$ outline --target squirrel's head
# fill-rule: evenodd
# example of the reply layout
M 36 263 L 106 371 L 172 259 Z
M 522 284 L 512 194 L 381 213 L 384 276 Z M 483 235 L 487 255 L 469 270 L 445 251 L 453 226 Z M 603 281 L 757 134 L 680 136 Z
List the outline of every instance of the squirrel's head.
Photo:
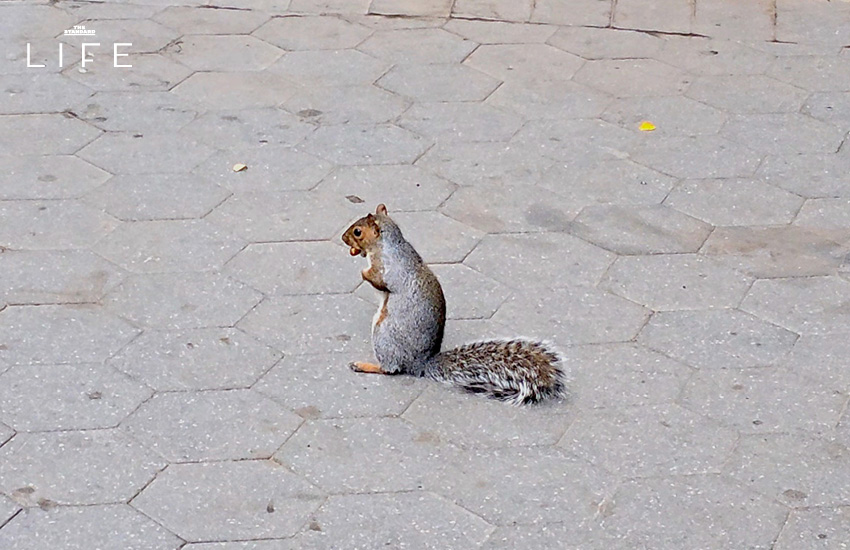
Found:
M 353 256 L 359 255 L 366 256 L 368 251 L 372 249 L 380 238 L 381 234 L 380 220 L 387 216 L 387 210 L 385 204 L 379 204 L 376 210 L 375 214 L 370 214 L 357 220 L 346 230 L 342 236 L 343 242 L 350 246 L 350 254 Z

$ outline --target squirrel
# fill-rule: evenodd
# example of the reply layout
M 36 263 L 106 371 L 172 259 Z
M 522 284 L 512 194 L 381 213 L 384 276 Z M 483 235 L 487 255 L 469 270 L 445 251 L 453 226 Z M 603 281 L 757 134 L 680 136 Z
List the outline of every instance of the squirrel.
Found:
M 485 394 L 489 397 L 516 405 L 535 403 L 550 397 L 565 397 L 564 369 L 559 354 L 543 343 L 520 339 L 478 342 L 441 352 L 446 318 L 446 301 L 439 281 L 388 214 L 385 204 L 379 204 L 375 212 L 357 220 L 342 235 L 343 242 L 349 246 L 350 255 L 367 257 L 370 265 L 361 272 L 362 278 L 382 293 L 382 301 L 372 321 L 372 341 L 378 364 L 357 361 L 349 365 L 355 372 L 385 374 L 403 373 L 432 379 L 455 385 L 469 392 Z

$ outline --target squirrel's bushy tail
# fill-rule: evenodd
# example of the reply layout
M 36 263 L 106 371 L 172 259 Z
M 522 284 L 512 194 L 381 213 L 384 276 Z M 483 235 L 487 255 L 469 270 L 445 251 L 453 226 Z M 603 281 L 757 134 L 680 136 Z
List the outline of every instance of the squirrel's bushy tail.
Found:
M 550 397 L 563 397 L 566 393 L 563 368 L 558 354 L 541 343 L 517 339 L 506 341 L 488 341 L 469 344 L 438 354 L 429 373 L 433 378 L 458 386 L 469 392 L 485 394 L 489 397 L 517 405 L 535 403 Z

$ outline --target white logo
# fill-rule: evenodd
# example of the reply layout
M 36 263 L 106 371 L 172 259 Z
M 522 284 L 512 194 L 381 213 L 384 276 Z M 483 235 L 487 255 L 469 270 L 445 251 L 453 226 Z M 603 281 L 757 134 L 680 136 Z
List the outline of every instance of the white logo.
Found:
M 81 51 L 80 68 L 80 72 L 86 72 L 86 65 L 94 61 L 94 59 L 88 55 L 92 49 L 102 46 L 99 42 L 83 42 L 80 46 Z M 119 63 L 119 58 L 130 56 L 126 53 L 123 53 L 120 49 L 132 46 L 132 43 L 113 43 L 112 48 L 113 68 L 129 68 L 133 65 Z M 88 29 L 83 25 L 74 25 L 73 27 L 64 31 L 63 36 L 96 37 L 96 31 L 92 29 Z M 27 68 L 45 68 L 45 64 L 33 63 L 31 56 L 31 44 L 27 42 Z M 60 68 L 64 66 L 63 43 L 59 41 L 58 48 L 58 65 Z
M 96 34 L 95 30 L 91 30 L 87 29 L 84 25 L 74 25 L 73 28 L 65 30 L 64 33 L 65 36 L 81 36 L 79 35 L 88 36 L 95 36 Z

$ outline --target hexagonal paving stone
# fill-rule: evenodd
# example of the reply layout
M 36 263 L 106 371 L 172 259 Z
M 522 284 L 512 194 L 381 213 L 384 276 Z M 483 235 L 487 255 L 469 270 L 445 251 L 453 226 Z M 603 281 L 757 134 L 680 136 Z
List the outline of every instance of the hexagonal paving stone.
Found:
M 508 141 L 523 123 L 522 118 L 515 114 L 503 111 L 482 103 L 417 103 L 405 112 L 398 122 L 400 126 L 435 140 L 443 142 L 466 141 Z
M 584 208 L 575 220 L 571 232 L 575 235 L 606 249 L 622 254 L 649 254 L 697 252 L 711 232 L 710 226 L 691 217 L 665 206 L 646 206 L 594 205 Z
M 658 56 L 661 61 L 682 69 L 695 76 L 708 75 L 739 75 L 762 74 L 767 70 L 774 58 L 772 54 L 762 52 L 738 40 L 718 39 L 694 37 L 679 37 L 671 35 L 665 36 L 664 47 Z
M 847 397 L 822 383 L 809 380 L 791 370 L 771 368 L 755 368 L 757 369 L 700 371 L 690 381 L 682 399 L 682 405 L 693 411 L 745 433 L 782 432 L 815 432 L 819 434 L 828 432 L 836 425 Z
M 283 51 L 252 36 L 238 35 L 216 34 L 217 35 L 184 35 L 179 41 L 169 48 L 169 55 L 177 61 L 197 71 L 261 71 L 267 67 L 283 55 Z M 210 55 L 211 50 L 219 53 L 214 56 Z
M 482 232 L 452 219 L 437 212 L 429 211 L 419 211 L 415 212 L 389 212 L 393 219 L 401 228 L 409 241 L 427 263 L 450 263 L 461 262 L 474 248 L 483 236 Z
M 447 319 L 466 319 L 489 318 L 510 294 L 509 289 L 495 281 L 462 264 L 443 264 L 433 266 L 433 270 L 438 278 L 445 293 L 447 304 Z
M 533 446 L 488 450 L 471 449 L 459 456 L 456 462 L 450 463 L 434 482 L 434 491 L 439 493 L 495 525 L 538 524 L 545 522 L 560 522 L 584 524 L 596 514 L 597 507 L 611 490 L 613 479 L 598 468 L 561 449 L 549 446 Z
M 792 508 L 845 505 L 850 499 L 850 449 L 828 438 L 823 439 L 805 435 L 775 434 L 743 436 L 732 458 L 724 468 L 724 475 L 744 487 L 755 490 Z
M 625 151 L 630 150 L 637 141 L 636 134 L 604 121 L 596 119 L 584 120 L 534 120 L 523 126 L 512 139 L 512 143 L 523 146 L 555 159 L 575 163 L 593 163 L 598 161 L 625 157 Z
M 757 151 L 779 155 L 787 154 L 790 150 L 796 153 L 835 153 L 843 142 L 846 132 L 801 114 L 753 114 L 753 115 L 733 115 L 721 131 L 722 136 Z
M 762 550 L 768 550 L 781 529 L 787 515 L 787 509 L 771 500 L 743 490 L 738 486 L 723 481 L 714 475 L 701 476 L 659 477 L 625 482 L 616 492 L 610 515 L 605 521 L 607 529 L 623 544 L 622 548 L 677 548 L 744 547 Z M 750 517 L 751 521 L 741 522 L 742 517 Z M 670 516 L 673 509 L 679 510 L 675 515 Z
M 32 433 L 19 434 L 0 449 L 0 488 L 5 494 L 24 488 L 29 501 L 50 505 L 80 505 L 125 502 L 131 498 L 165 466 L 165 462 L 136 441 L 116 429 L 102 430 Z
M 737 442 L 737 432 L 673 404 L 664 404 L 602 410 L 579 416 L 568 429 L 558 444 L 594 464 L 598 464 L 609 470 L 631 478 L 668 475 L 682 475 L 718 472 Z
M 826 550 L 840 550 L 845 541 L 850 539 L 850 508 L 843 507 L 839 508 L 800 510 L 793 510 L 775 543 L 774 550 L 818 550 L 819 547 Z
M 0 357 L 10 364 L 58 364 L 103 361 L 137 335 L 139 331 L 127 323 L 111 315 L 98 305 L 68 305 L 62 306 L 44 305 L 40 306 L 9 306 L 0 312 L 0 344 Z
M 358 46 L 358 50 L 395 64 L 414 64 L 457 63 L 461 62 L 476 48 L 477 44 L 441 29 L 425 29 L 407 29 L 378 31 Z
M 394 67 L 378 80 L 376 84 L 389 91 L 421 101 L 436 101 L 440 102 L 459 101 L 479 101 L 484 99 L 498 87 L 499 81 L 464 65 L 450 64 L 435 64 L 431 65 L 398 65 Z
M 58 201 L 8 201 L 0 202 L 0 217 L 6 222 L 0 231 L 0 246 L 22 250 L 42 250 L 84 248 L 91 245 L 120 225 L 115 219 L 100 211 L 78 201 L 72 200 L 60 200 Z
M 308 190 L 316 186 L 332 169 L 331 164 L 305 152 L 281 146 L 264 145 L 260 147 L 254 147 L 229 150 L 223 154 L 215 155 L 195 169 L 195 173 L 207 180 L 214 181 L 220 185 L 233 191 L 269 191 L 276 192 L 283 191 Z M 235 173 L 232 168 L 235 163 L 245 164 L 249 168 Z
M 613 60 L 605 59 L 586 62 L 576 73 L 574 77 L 575 82 L 606 92 L 616 97 L 626 97 L 668 95 L 674 95 L 682 92 L 688 85 L 690 77 L 680 70 L 674 67 L 653 59 L 641 59 Z M 624 81 L 630 82 L 629 86 L 623 86 Z
M 106 292 L 110 290 L 124 278 L 125 272 L 87 250 L 40 251 L 20 251 L 8 250 L 0 254 L 0 269 L 4 274 L 4 285 L 0 290 L 0 300 L 12 305 L 30 305 L 98 302 Z
M 266 300 L 239 322 L 239 328 L 267 342 L 286 354 L 314 354 L 334 352 L 344 352 L 348 354 L 346 362 L 364 359 L 355 355 L 369 353 L 371 349 L 370 332 L 374 306 L 352 295 L 320 295 L 316 296 L 283 296 Z
M 665 200 L 664 204 L 713 225 L 723 226 L 780 225 L 790 223 L 804 202 L 802 198 L 758 180 L 740 179 L 725 179 L 723 180 L 687 180 L 675 188 Z
M 846 92 L 824 92 L 811 94 L 806 100 L 801 109 L 802 113 L 825 122 L 831 123 L 845 129 L 850 127 L 850 95 Z
M 548 288 L 529 289 L 513 295 L 501 306 L 491 319 L 508 327 L 521 327 L 523 335 L 538 339 L 548 340 L 565 345 L 591 343 L 622 342 L 631 340 L 645 323 L 649 314 L 648 310 L 631 302 L 592 287 L 575 286 L 556 290 Z
M 188 172 L 215 152 L 211 147 L 175 134 L 134 134 L 108 133 L 80 151 L 78 155 L 91 163 L 112 173 L 133 175 L 155 173 L 173 173 Z
M 839 392 L 844 392 L 850 389 L 850 370 L 846 369 L 845 359 L 850 351 L 850 340 L 842 333 L 819 335 L 803 335 L 781 364 L 794 372 L 815 380 L 824 382 Z
M 99 128 L 109 131 L 140 133 L 167 133 L 178 130 L 193 120 L 197 116 L 196 106 L 168 92 L 144 91 L 137 92 L 123 91 L 99 92 L 82 102 L 75 104 L 73 112 L 80 118 Z
M 758 166 L 763 155 L 744 146 L 713 135 L 683 136 L 669 137 L 661 136 L 637 145 L 631 153 L 632 160 L 674 177 L 695 179 L 745 177 L 751 176 Z
M 585 86 L 568 81 L 529 77 L 529 79 L 509 80 L 503 84 L 487 98 L 486 104 L 517 113 L 528 119 L 570 119 L 593 118 L 599 116 L 614 99 L 609 95 Z
M 97 42 L 104 44 L 99 47 L 92 47 L 88 50 L 90 57 L 94 58 L 94 64 L 103 63 L 108 63 L 113 48 L 108 46 L 117 43 L 129 44 L 119 51 L 131 54 L 146 53 L 156 53 L 180 35 L 173 30 L 148 19 L 100 19 L 82 21 L 81 24 L 96 30 Z M 82 37 L 70 35 L 58 38 L 64 42 L 70 44 L 78 45 L 85 41 Z M 125 58 L 120 60 L 131 63 L 133 58 Z
M 109 361 L 112 366 L 159 391 L 204 390 L 247 388 L 280 359 L 281 354 L 236 329 L 226 328 L 210 328 L 170 331 L 147 331 L 123 349 Z
M 550 79 L 561 81 L 568 81 L 584 63 L 582 59 L 564 51 L 545 44 L 528 44 L 516 45 L 496 44 L 479 46 L 474 53 L 464 60 L 464 65 L 478 70 L 501 80 Z
M 493 527 L 477 516 L 430 493 L 411 492 L 394 494 L 345 495 L 332 497 L 315 513 L 315 524 L 319 526 L 321 533 L 310 531 L 296 538 L 296 542 L 311 547 L 311 542 L 316 541 L 317 548 L 328 543 L 353 548 L 405 547 L 416 548 L 439 548 L 447 550 L 458 550 L 478 547 L 489 535 Z M 376 516 L 365 515 L 359 510 L 371 510 Z M 374 522 L 373 517 L 383 518 L 379 525 Z
M 291 146 L 297 144 L 314 130 L 313 126 L 302 121 L 297 117 L 275 107 L 267 108 L 235 110 L 236 111 L 221 110 L 205 113 L 191 122 L 180 131 L 180 135 L 186 135 L 215 147 L 225 144 L 232 149 L 254 148 L 258 145 L 272 145 Z
M 139 408 L 122 424 L 122 428 L 139 441 L 165 457 L 170 463 L 183 462 L 269 458 L 300 425 L 303 419 L 250 390 L 229 390 L 227 391 L 181 392 L 158 394 Z
M 663 38 L 648 33 L 634 32 L 629 30 L 580 26 L 560 27 L 546 42 L 551 45 L 586 59 L 608 59 L 631 58 L 651 58 L 661 51 L 664 43 Z
M 834 198 L 832 199 L 813 199 L 807 200 L 794 220 L 795 225 L 832 229 L 850 229 L 850 199 L 844 198 Z
M 129 175 L 115 176 L 106 183 L 85 196 L 85 202 L 95 205 L 122 220 L 129 221 L 172 220 L 203 217 L 229 196 L 230 192 L 225 189 L 198 176 L 190 174 L 152 174 L 148 175 Z
M 299 16 L 295 17 L 274 18 L 251 34 L 288 51 L 307 50 L 338 50 L 356 47 L 373 32 L 366 27 L 332 16 Z
M 633 343 L 595 344 L 565 348 L 562 353 L 567 370 L 570 401 L 578 407 L 593 408 L 604 408 L 669 403 L 677 399 L 685 383 L 692 374 L 692 369 L 665 356 Z
M 232 326 L 263 298 L 258 292 L 230 278 L 217 273 L 179 273 L 151 274 L 131 276 L 109 294 L 103 301 L 106 308 L 143 326 L 154 328 L 196 328 L 213 326 L 224 327 Z M 218 300 L 211 303 L 207 298 L 214 294 Z
M 742 309 L 766 320 L 786 327 L 799 333 L 815 333 L 846 332 L 850 326 L 850 282 L 838 277 L 812 277 L 765 280 L 757 281 L 741 305 Z
M 150 397 L 152 390 L 107 366 L 93 363 L 66 365 L 20 365 L 12 368 L 2 375 L 0 389 L 0 419 L 19 431 L 75 430 L 114 427 L 142 402 Z
M 442 27 L 446 30 L 480 44 L 535 43 L 542 43 L 547 41 L 556 31 L 558 27 L 546 25 L 527 25 L 504 21 L 489 21 L 452 18 Z
M 159 220 L 124 224 L 93 247 L 95 251 L 132 272 L 153 273 L 184 271 L 204 271 L 219 268 L 245 246 L 245 242 L 203 220 Z
M 346 124 L 377 124 L 391 122 L 409 107 L 409 101 L 371 85 L 364 85 L 311 87 L 304 91 L 297 93 L 283 104 L 284 108 L 298 116 L 305 121 L 321 125 Z
M 388 70 L 389 64 L 356 50 L 343 49 L 341 50 L 301 51 L 288 53 L 268 68 L 269 72 L 277 74 L 305 86 L 342 86 L 371 84 Z M 277 103 L 284 101 L 289 97 L 280 97 Z
M 77 64 L 72 65 L 63 71 L 66 76 L 92 89 L 104 91 L 128 91 L 151 90 L 168 91 L 192 74 L 192 70 L 162 54 L 148 54 L 140 55 L 136 54 L 127 59 L 133 68 L 114 68 L 111 63 L 102 59 L 100 63 L 87 64 L 85 73 L 80 72 Z M 120 61 L 126 61 L 122 57 Z
M 651 96 L 615 100 L 605 111 L 600 118 L 632 130 L 637 130 L 643 121 L 651 121 L 656 127 L 655 133 L 662 135 L 696 135 L 717 133 L 726 120 L 726 116 L 722 111 L 685 97 L 677 96 L 660 97 Z
M 188 100 L 198 101 L 204 106 L 214 109 L 243 109 L 273 107 L 278 105 L 296 92 L 297 85 L 283 77 L 266 71 L 260 72 L 240 72 L 236 78 L 232 72 L 196 72 L 176 86 L 170 91 Z
M 271 461 L 239 461 L 227 462 L 171 465 L 131 502 L 133 506 L 187 541 L 222 540 L 285 537 L 292 536 L 307 520 L 309 516 L 321 504 L 323 497 L 312 485 Z
M 847 61 L 839 56 L 804 55 L 797 56 L 783 56 L 777 57 L 768 70 L 767 74 L 781 81 L 791 84 L 804 87 L 811 91 L 847 91 L 850 87 L 850 77 L 842 69 Z
M 416 162 L 416 166 L 430 170 L 455 183 L 463 185 L 474 185 L 491 183 L 522 184 L 534 184 L 540 179 L 543 172 L 555 163 L 539 154 L 536 147 L 493 142 L 436 144 Z
M 305 139 L 300 148 L 307 152 L 339 164 L 347 165 L 370 164 L 404 164 L 413 162 L 428 149 L 429 142 L 420 136 L 393 125 L 339 125 L 321 127 Z
M 850 189 L 847 185 L 844 177 L 850 170 L 850 155 L 826 154 L 799 154 L 795 155 L 767 156 L 757 172 L 759 176 L 767 182 L 802 196 L 809 198 L 850 197 Z
M 231 33 L 235 34 L 250 33 L 270 18 L 264 11 L 256 10 L 199 9 L 193 6 L 171 6 L 159 12 L 152 18 L 157 22 L 179 31 L 184 34 L 222 34 Z
M 60 74 L 42 72 L 31 69 L 27 73 L 16 75 L 4 74 L 4 101 L 0 109 L 0 113 L 7 114 L 62 112 L 69 109 L 92 94 L 92 90 Z
M 600 286 L 628 299 L 647 306 L 656 311 L 671 310 L 728 308 L 737 306 L 752 284 L 752 279 L 744 274 L 704 256 L 692 254 L 665 254 L 657 255 L 620 257 L 607 272 Z
M 784 357 L 797 339 L 797 335 L 784 329 L 764 322 L 748 314 L 735 310 L 700 311 L 664 312 L 655 314 L 639 336 L 638 342 L 643 344 L 700 369 L 735 368 L 773 365 Z
M 556 443 L 573 419 L 570 411 L 561 400 L 553 400 L 534 407 L 506 407 L 504 403 L 465 393 L 450 386 L 432 383 L 410 406 L 401 417 L 419 427 L 428 437 L 450 441 L 462 447 L 497 447 L 543 445 Z
M 335 493 L 408 491 L 422 488 L 425 478 L 441 467 L 456 450 L 433 432 L 420 429 L 398 418 L 369 418 L 365 419 L 342 419 L 309 421 L 292 436 L 275 455 L 275 459 L 324 489 Z M 392 446 L 387 446 L 386 441 L 393 441 Z
M 378 203 L 385 203 L 391 211 L 434 210 L 446 200 L 456 188 L 453 184 L 417 166 L 405 165 L 373 165 L 341 167 L 323 180 L 317 187 L 316 191 L 328 193 L 338 197 L 345 197 L 356 204 L 361 205 L 364 212 L 373 209 Z
M 596 284 L 614 260 L 614 255 L 581 240 L 564 234 L 547 233 L 536 235 L 512 235 L 486 236 L 464 261 L 466 265 L 511 287 L 526 288 L 537 286 Z
M 613 159 L 590 164 L 577 170 L 573 163 L 557 163 L 545 171 L 538 185 L 550 190 L 567 199 L 579 210 L 583 205 L 601 203 L 648 205 L 660 204 L 677 182 L 674 178 L 624 159 Z
M 108 179 L 109 174 L 75 156 L 58 155 L 54 156 L 28 156 L 0 157 L 0 200 L 26 199 L 52 199 L 75 198 L 96 187 Z
M 765 113 L 798 112 L 807 94 L 804 90 L 778 81 L 763 75 L 717 75 L 715 76 L 702 76 L 694 80 L 685 95 L 728 112 L 735 113 Z
M 582 524 L 569 523 L 571 524 L 557 523 L 512 525 L 497 528 L 481 548 L 483 550 L 508 550 L 516 548 L 534 548 L 538 550 L 611 550 L 616 548 L 617 541 L 602 530 L 598 520 Z
M 759 278 L 790 277 L 833 274 L 839 265 L 843 251 L 838 242 L 846 238 L 845 233 L 794 226 L 781 226 L 777 227 L 723 227 L 715 229 L 702 248 L 701 253 L 711 256 L 721 262 Z
M 70 115 L 58 114 L 7 115 L 0 116 L 0 124 L 5 128 L 0 138 L 0 148 L 4 155 L 68 155 L 73 154 L 100 135 L 100 130 Z M 40 136 L 35 141 L 31 136 Z

